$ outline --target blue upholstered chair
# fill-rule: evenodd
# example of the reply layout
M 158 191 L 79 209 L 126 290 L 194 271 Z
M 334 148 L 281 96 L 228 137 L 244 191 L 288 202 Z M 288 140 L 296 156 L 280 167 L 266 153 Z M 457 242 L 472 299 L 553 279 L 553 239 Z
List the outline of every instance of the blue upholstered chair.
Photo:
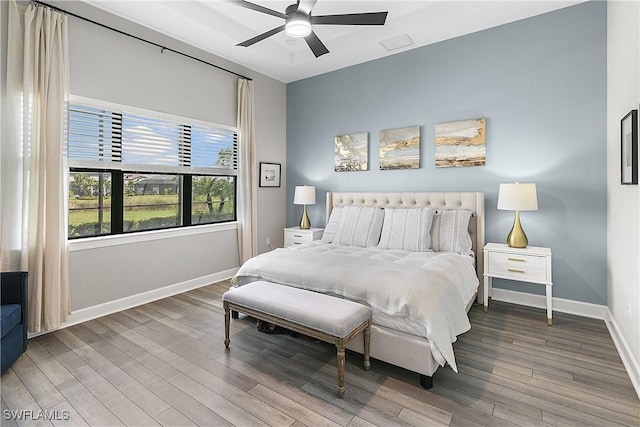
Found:
M 2 272 L 0 275 L 0 301 L 1 335 L 0 349 L 1 357 L 1 375 L 7 370 L 27 348 L 27 272 Z

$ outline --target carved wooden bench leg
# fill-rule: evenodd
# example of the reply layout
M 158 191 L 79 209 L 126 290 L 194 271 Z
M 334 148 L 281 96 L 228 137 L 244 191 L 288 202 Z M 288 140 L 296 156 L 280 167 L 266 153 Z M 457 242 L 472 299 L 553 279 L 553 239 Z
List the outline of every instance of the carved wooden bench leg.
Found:
M 225 341 L 224 339 L 225 348 L 229 348 L 230 340 L 229 338 L 230 334 L 230 310 L 227 302 L 224 302 L 223 305 L 225 313 Z
M 344 384 L 345 366 L 345 346 L 343 340 L 340 344 L 336 344 L 337 350 L 337 362 L 338 374 L 337 372 L 338 380 L 338 387 L 337 392 L 339 397 L 343 399 L 345 392 Z
M 370 352 L 370 337 L 371 327 L 370 323 L 369 323 L 363 332 L 364 340 L 364 370 L 368 371 L 370 369 L 370 365 L 371 365 L 369 356 Z

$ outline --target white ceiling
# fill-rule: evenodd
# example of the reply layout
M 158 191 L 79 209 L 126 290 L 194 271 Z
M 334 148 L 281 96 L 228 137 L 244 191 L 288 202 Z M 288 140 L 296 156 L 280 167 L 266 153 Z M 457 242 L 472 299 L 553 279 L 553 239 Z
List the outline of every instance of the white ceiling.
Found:
M 239 7 L 228 0 L 84 0 L 89 4 L 177 39 L 286 83 L 302 79 L 444 40 L 580 3 L 585 0 L 502 0 L 498 1 L 426 0 L 398 0 L 394 1 L 368 0 L 318 0 L 311 15 L 323 15 L 389 11 L 385 26 L 351 26 L 315 25 L 314 31 L 331 52 L 316 59 L 303 39 L 290 38 L 282 32 L 248 47 L 237 47 L 238 43 L 281 25 L 285 22 L 280 18 Z M 283 13 L 294 0 L 253 0 L 252 2 Z M 380 42 L 404 37 L 413 41 L 412 45 L 388 51 Z

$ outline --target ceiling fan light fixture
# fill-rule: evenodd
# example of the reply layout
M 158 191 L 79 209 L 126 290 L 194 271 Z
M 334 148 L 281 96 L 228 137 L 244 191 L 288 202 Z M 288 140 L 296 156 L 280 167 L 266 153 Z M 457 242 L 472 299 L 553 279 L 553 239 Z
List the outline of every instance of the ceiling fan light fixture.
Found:
M 301 15 L 290 16 L 287 20 L 285 26 L 285 32 L 288 36 L 298 38 L 305 37 L 309 35 L 312 31 L 311 24 L 309 19 L 307 15 L 299 14 Z
M 234 0 L 233 4 L 285 20 L 284 24 L 242 42 L 236 46 L 248 47 L 276 34 L 283 32 L 291 39 L 287 40 L 293 42 L 292 38 L 303 38 L 316 58 L 329 53 L 328 49 L 313 30 L 311 26 L 320 25 L 367 25 L 380 26 L 385 24 L 388 12 L 371 12 L 329 15 L 311 15 L 313 8 L 318 0 L 298 0 L 286 8 L 284 13 L 244 0 Z

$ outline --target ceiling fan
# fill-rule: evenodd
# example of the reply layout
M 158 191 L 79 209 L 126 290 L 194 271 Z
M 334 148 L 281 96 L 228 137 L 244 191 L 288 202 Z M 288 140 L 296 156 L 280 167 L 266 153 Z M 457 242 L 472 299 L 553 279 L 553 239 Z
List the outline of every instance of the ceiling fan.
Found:
M 278 33 L 284 31 L 291 37 L 304 38 L 307 44 L 317 58 L 329 52 L 329 51 L 312 29 L 312 25 L 384 25 L 388 12 L 378 12 L 314 16 L 310 13 L 318 0 L 300 0 L 286 8 L 285 14 L 257 4 L 242 0 L 232 1 L 239 6 L 284 19 L 285 24 L 240 43 L 236 46 L 247 47 Z

